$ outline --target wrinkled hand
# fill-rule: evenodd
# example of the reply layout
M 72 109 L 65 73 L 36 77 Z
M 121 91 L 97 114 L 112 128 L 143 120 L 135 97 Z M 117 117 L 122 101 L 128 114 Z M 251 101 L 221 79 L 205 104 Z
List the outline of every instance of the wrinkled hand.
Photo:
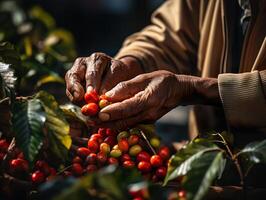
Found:
M 100 94 L 104 93 L 113 88 L 117 84 L 122 81 L 128 80 L 143 72 L 139 64 L 135 59 L 131 57 L 127 57 L 120 60 L 116 60 L 109 56 L 105 54 L 101 53 L 95 53 L 88 57 L 77 58 L 74 63 L 71 69 L 67 72 L 65 76 L 66 84 L 66 93 L 70 100 L 74 102 L 78 102 L 82 101 L 84 96 L 85 92 L 94 89 Z
M 111 90 L 106 93 L 106 95 L 112 102 L 116 102 L 102 109 L 99 115 L 101 122 L 94 122 L 103 127 L 107 126 L 122 129 L 127 128 L 141 122 L 153 122 L 161 117 L 175 107 L 183 103 L 187 97 L 189 97 L 192 92 L 192 77 L 190 76 L 176 75 L 170 72 L 161 70 L 150 73 L 142 74 L 128 81 L 121 82 Z

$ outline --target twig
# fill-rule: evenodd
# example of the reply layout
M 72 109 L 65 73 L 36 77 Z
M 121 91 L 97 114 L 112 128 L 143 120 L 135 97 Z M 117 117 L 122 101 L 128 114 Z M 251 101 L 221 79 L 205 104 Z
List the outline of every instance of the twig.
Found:
M 224 139 L 222 135 L 219 133 L 216 134 L 222 139 L 227 150 L 231 158 L 236 166 L 238 173 L 240 177 L 240 185 L 243 186 L 244 186 L 244 177 L 241 167 L 239 163 L 239 159 L 238 161 L 237 157 L 235 157 L 227 143 Z
M 140 132 L 142 136 L 146 142 L 153 153 L 155 156 L 156 152 L 149 142 L 149 141 L 146 136 L 142 130 L 140 130 Z

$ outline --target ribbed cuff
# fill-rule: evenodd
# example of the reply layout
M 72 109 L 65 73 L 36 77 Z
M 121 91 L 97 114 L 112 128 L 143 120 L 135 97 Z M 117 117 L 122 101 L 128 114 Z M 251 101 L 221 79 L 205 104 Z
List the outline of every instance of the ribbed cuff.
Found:
M 225 113 L 226 118 L 229 126 L 234 127 L 252 127 L 261 128 L 266 127 L 266 102 L 264 94 L 264 89 L 263 85 L 266 84 L 266 75 L 260 76 L 260 73 L 257 71 L 253 71 L 255 72 L 236 74 L 220 74 L 218 77 L 219 92 L 223 105 Z

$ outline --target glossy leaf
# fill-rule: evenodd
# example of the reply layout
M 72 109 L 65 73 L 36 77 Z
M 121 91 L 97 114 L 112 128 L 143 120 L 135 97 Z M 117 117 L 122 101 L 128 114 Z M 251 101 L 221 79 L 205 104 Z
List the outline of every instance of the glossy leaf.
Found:
M 186 176 L 182 182 L 182 186 L 187 193 L 187 200 L 202 200 L 205 195 L 208 192 L 209 188 L 213 182 L 221 173 L 225 165 L 226 160 L 224 157 L 224 153 L 220 151 L 210 151 L 203 154 L 202 155 L 200 160 L 194 160 L 191 164 L 191 169 L 186 175 Z
M 32 163 L 37 155 L 43 143 L 44 136 L 43 133 L 43 127 L 46 120 L 45 114 L 41 104 L 40 100 L 36 99 L 32 99 L 28 100 L 19 101 L 15 102 L 12 112 L 13 113 L 12 120 L 13 130 L 15 134 L 16 142 L 18 146 L 23 152 L 27 159 Z
M 243 167 L 246 171 L 250 169 L 254 164 L 262 163 L 266 163 L 266 140 L 264 140 L 260 142 L 253 142 L 245 146 L 237 155 L 242 161 Z
M 64 112 L 65 117 L 70 120 L 74 120 L 84 123 L 85 125 L 87 120 L 86 118 L 81 112 L 81 111 L 80 107 L 77 106 L 73 104 L 63 104 L 65 105 L 60 105 L 60 109 Z
M 164 184 L 165 185 L 170 181 L 180 176 L 186 175 L 187 172 L 191 170 L 192 166 L 192 163 L 198 161 L 200 162 L 201 158 L 202 155 L 207 152 L 214 151 L 221 151 L 221 149 L 219 148 L 214 144 L 204 139 L 195 139 L 195 140 L 191 142 L 185 146 L 179 151 L 174 155 L 172 157 L 169 162 L 167 175 L 165 179 Z
M 58 83 L 63 84 L 65 83 L 64 79 L 57 75 L 51 74 L 52 75 L 47 75 L 39 79 L 36 85 L 38 89 L 38 87 L 40 87 L 45 84 L 52 83 Z
M 47 119 L 45 125 L 50 135 L 50 137 L 58 141 L 50 141 L 52 145 L 50 146 L 54 148 L 49 149 L 54 152 L 55 154 L 56 155 L 61 155 L 62 159 L 65 156 L 62 149 L 58 149 L 60 146 L 57 148 L 55 144 L 59 143 L 67 149 L 69 149 L 72 141 L 70 136 L 69 133 L 70 128 L 68 123 L 65 118 L 64 114 L 59 107 L 59 106 L 54 97 L 48 93 L 43 91 L 41 91 L 35 95 L 35 99 L 39 99 L 41 102 L 44 108 L 46 115 Z

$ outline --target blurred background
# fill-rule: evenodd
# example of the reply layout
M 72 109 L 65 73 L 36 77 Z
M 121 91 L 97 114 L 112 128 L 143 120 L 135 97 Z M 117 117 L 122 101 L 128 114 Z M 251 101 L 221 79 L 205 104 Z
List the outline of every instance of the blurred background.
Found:
M 4 4 L 0 7 L 0 11 L 8 11 L 11 15 L 15 26 L 10 28 L 2 12 L 0 16 L 0 21 L 6 24 L 5 32 L 9 28 L 10 30 L 3 38 L 19 45 L 20 53 L 22 56 L 23 62 L 26 66 L 26 70 L 19 72 L 22 77 L 20 83 L 21 87 L 19 90 L 23 95 L 32 93 L 32 88 L 27 85 L 37 85 L 40 89 L 44 89 L 48 86 L 42 83 L 51 82 L 61 82 L 65 72 L 70 66 L 76 56 L 89 56 L 91 53 L 99 51 L 114 56 L 121 46 L 125 38 L 129 35 L 140 30 L 146 25 L 150 23 L 150 17 L 153 11 L 163 3 L 163 0 L 60 0 L 1 0 Z M 158 131 L 166 142 L 185 139 L 187 130 L 187 107 L 180 107 L 172 111 L 158 121 L 157 126 Z M 56 87 L 49 88 L 49 91 L 62 101 L 66 101 L 64 91 L 64 85 L 59 89 Z M 47 77 L 47 72 L 39 69 L 48 68 L 50 72 Z M 12 32 L 15 27 L 19 32 L 14 35 Z M 23 14 L 20 9 L 27 12 L 29 13 Z M 34 66 L 29 71 L 28 66 Z M 0 42 L 1 40 L 1 27 L 0 29 Z M 16 5 L 11 5 L 14 1 Z M 30 23 L 31 29 L 28 31 Z M 56 76 L 61 79 L 55 78 Z

